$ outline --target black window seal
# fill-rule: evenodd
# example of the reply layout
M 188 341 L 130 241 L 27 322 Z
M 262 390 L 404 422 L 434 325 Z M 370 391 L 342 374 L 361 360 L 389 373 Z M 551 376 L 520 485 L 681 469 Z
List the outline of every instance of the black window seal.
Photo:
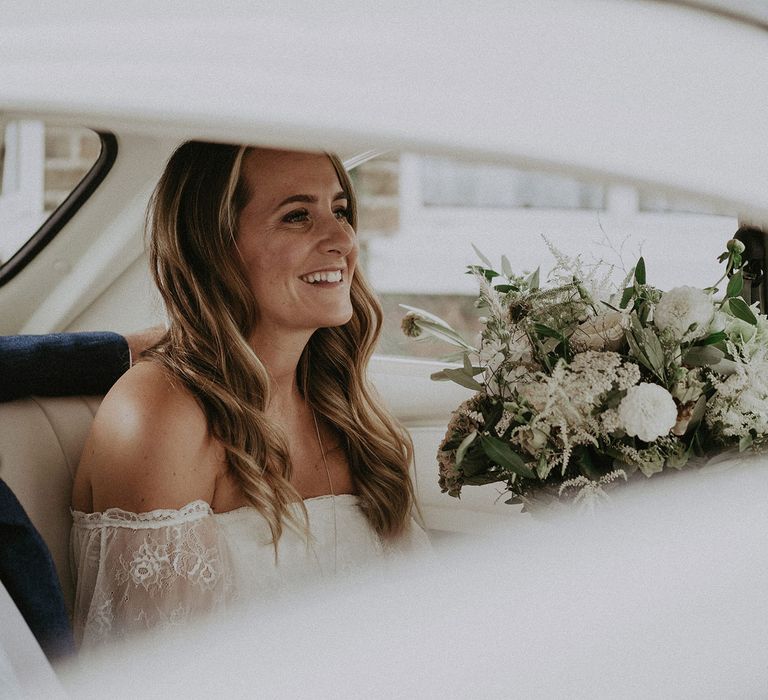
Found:
M 99 186 L 111 169 L 117 157 L 118 145 L 115 135 L 110 132 L 95 131 L 101 142 L 101 152 L 92 167 L 64 200 L 20 248 L 6 261 L 0 267 L 0 288 L 23 270 L 26 266 L 62 229 Z

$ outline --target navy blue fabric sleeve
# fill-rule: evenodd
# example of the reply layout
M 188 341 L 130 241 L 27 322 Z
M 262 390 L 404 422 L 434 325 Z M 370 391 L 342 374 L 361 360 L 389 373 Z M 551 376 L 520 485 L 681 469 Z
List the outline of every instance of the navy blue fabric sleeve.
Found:
M 83 395 L 104 395 L 120 376 L 130 367 L 130 357 L 127 342 L 121 335 L 109 332 L 84 332 L 37 335 L 0 336 L 0 401 L 7 401 L 29 395 L 50 396 Z
M 74 652 L 74 642 L 61 587 L 49 549 L 29 519 L 25 511 L 7 484 L 0 478 L 0 579 L 48 658 L 52 661 Z

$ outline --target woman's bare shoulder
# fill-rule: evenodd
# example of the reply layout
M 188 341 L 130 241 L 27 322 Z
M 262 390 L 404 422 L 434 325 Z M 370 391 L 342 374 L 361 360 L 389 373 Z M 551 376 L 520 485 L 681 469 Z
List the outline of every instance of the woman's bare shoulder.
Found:
M 223 462 L 223 451 L 218 443 L 209 436 L 205 416 L 199 404 L 183 384 L 157 363 L 146 360 L 135 365 L 120 379 L 105 397 L 95 418 L 81 458 L 73 498 L 74 506 L 80 510 L 80 504 L 96 512 L 114 506 L 135 512 L 144 512 L 160 508 L 179 508 L 194 500 L 200 499 L 210 502 L 213 495 L 216 479 Z

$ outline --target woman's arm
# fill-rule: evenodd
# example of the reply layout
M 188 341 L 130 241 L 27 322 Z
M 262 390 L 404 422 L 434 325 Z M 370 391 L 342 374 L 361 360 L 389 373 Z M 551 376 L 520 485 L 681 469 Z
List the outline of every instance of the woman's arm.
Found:
M 129 635 L 136 631 L 174 626 L 188 619 L 224 610 L 233 593 L 229 553 L 211 509 L 217 474 L 221 471 L 223 450 L 209 436 L 205 416 L 194 398 L 160 366 L 151 361 L 139 363 L 121 377 L 102 402 L 83 451 L 73 490 L 74 524 L 71 544 L 76 577 L 75 626 L 76 638 L 85 645 Z

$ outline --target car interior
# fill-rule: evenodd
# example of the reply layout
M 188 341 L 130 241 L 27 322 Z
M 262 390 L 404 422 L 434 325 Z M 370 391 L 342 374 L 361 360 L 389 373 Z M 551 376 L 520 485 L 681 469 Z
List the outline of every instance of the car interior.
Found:
M 488 254 L 516 253 L 529 270 L 526 233 L 510 238 L 509 227 L 552 237 L 577 253 L 583 249 L 578 226 L 588 226 L 596 241 L 606 229 L 620 237 L 634 225 L 660 260 L 671 258 L 663 239 L 674 226 L 685 252 L 664 274 L 674 283 L 690 273 L 706 282 L 697 261 L 718 253 L 722 241 L 738 232 L 750 261 L 743 297 L 765 309 L 768 248 L 762 223 L 766 215 L 764 146 L 752 149 L 732 137 L 737 130 L 747 144 L 765 136 L 764 125 L 751 114 L 736 114 L 728 125 L 729 107 L 748 95 L 768 101 L 762 70 L 749 60 L 733 57 L 744 78 L 738 82 L 719 67 L 733 41 L 768 54 L 761 20 L 724 18 L 721 3 L 714 15 L 673 3 L 636 3 L 650 34 L 635 36 L 679 49 L 684 95 L 672 79 L 650 80 L 666 66 L 661 59 L 635 80 L 647 56 L 636 54 L 612 74 L 596 49 L 599 28 L 573 12 L 583 34 L 572 40 L 590 66 L 573 70 L 558 103 L 577 106 L 567 119 L 544 107 L 553 94 L 546 88 L 565 67 L 562 59 L 510 77 L 504 66 L 536 51 L 534 28 L 557 11 L 530 9 L 520 18 L 529 35 L 498 64 L 484 65 L 488 53 L 478 53 L 454 79 L 460 89 L 450 89 L 441 69 L 449 54 L 422 46 L 417 53 L 424 71 L 414 80 L 436 99 L 398 102 L 401 81 L 381 82 L 381 97 L 350 106 L 347 122 L 340 122 L 331 98 L 310 118 L 280 92 L 264 113 L 239 97 L 254 86 L 235 76 L 236 99 L 225 90 L 226 62 L 213 66 L 204 81 L 211 105 L 207 114 L 197 111 L 197 97 L 175 88 L 166 95 L 148 89 L 133 113 L 113 94 L 87 102 L 89 82 L 56 103 L 56 75 L 38 76 L 42 97 L 37 101 L 24 91 L 24 71 L 16 70 L 16 94 L 0 100 L 0 130 L 6 135 L 0 194 L 0 221 L 22 222 L 23 232 L 10 249 L 0 248 L 0 335 L 102 330 L 127 333 L 164 323 L 163 309 L 150 277 L 144 247 L 144 217 L 148 198 L 171 152 L 188 137 L 338 152 L 359 187 L 371 189 L 368 202 L 372 231 L 367 239 L 371 278 L 398 277 L 379 286 L 390 318 L 406 295 L 401 280 L 423 278 L 412 294 L 431 297 L 448 274 L 460 278 L 474 242 Z M 429 375 L 445 367 L 445 348 L 436 347 L 419 356 L 399 340 L 397 348 L 373 358 L 370 377 L 382 399 L 409 431 L 415 445 L 413 476 L 421 518 L 436 544 L 476 538 L 500 526 L 514 528 L 520 507 L 505 505 L 500 488 L 493 484 L 465 490 L 460 499 L 446 497 L 438 485 L 434 455 L 453 409 L 472 392 L 452 383 L 431 381 Z M 83 445 L 102 396 L 77 395 L 64 397 L 29 396 L 0 404 L 0 477 L 12 490 L 51 552 L 68 611 L 72 611 L 74 588 L 69 552 L 71 488 Z M 546 205 L 545 223 L 535 223 L 536 203 L 515 204 L 514 220 L 503 204 L 483 202 L 457 205 L 440 185 L 439 174 L 449 167 L 460 173 L 470 163 L 482 163 L 484 177 L 499 179 L 497 167 L 578 181 L 578 205 Z M 405 243 L 395 244 L 377 207 L 387 207 L 396 200 L 402 232 L 427 231 L 422 257 L 403 262 Z M 392 44 L 372 42 L 371 54 L 343 71 L 346 81 L 362 80 Z M 147 60 L 172 68 L 195 27 L 181 27 L 166 56 L 152 48 Z M 50 187 L 41 183 L 51 172 L 23 173 L 30 151 L 50 160 L 62 184 Z M 89 130 L 89 156 L 77 157 L 78 175 L 65 179 L 68 154 L 82 129 Z M 623 109 L 646 87 L 652 104 L 668 106 L 658 116 Z M 679 34 L 663 34 L 667 12 L 680 21 L 679 31 L 690 29 L 691 44 L 679 48 Z M 92 27 L 84 35 L 84 47 L 104 46 L 114 27 L 97 36 Z M 400 189 L 390 196 L 371 171 L 381 176 L 396 171 Z M 251 38 L 235 32 L 232 60 L 242 58 Z M 127 65 L 120 76 L 129 87 L 139 84 L 142 75 Z M 34 212 L 21 205 L 27 183 L 39 201 Z M 621 52 L 621 33 L 605 39 L 604 52 Z M 510 112 L 502 90 L 528 96 Z M 618 25 L 632 15 L 611 6 L 609 19 Z M 470 309 L 472 292 L 465 287 L 440 293 L 461 296 Z M 417 47 L 421 39 L 406 26 L 403 41 Z M 717 89 L 724 103 L 713 106 L 704 99 Z M 257 63 L 276 47 L 270 44 L 249 60 Z M 569 17 L 556 19 L 565 41 Z M 267 90 L 271 82 L 261 75 L 255 87 Z M 393 59 L 401 76 L 411 64 Z M 163 99 L 179 105 L 162 115 Z M 415 126 L 402 129 L 402 109 Z M 319 49 L 326 68 L 335 56 Z M 425 268 L 431 259 L 438 272 L 431 278 Z M 461 258 L 444 252 L 462 245 Z M 395 335 L 400 320 L 396 316 L 388 333 Z M 695 82 L 709 69 L 711 82 Z M 541 242 L 529 259 L 547 249 Z M 710 55 L 699 52 L 703 45 L 714 47 Z M 726 35 L 731 44 L 711 40 Z M 582 203 L 598 196 L 597 206 Z

